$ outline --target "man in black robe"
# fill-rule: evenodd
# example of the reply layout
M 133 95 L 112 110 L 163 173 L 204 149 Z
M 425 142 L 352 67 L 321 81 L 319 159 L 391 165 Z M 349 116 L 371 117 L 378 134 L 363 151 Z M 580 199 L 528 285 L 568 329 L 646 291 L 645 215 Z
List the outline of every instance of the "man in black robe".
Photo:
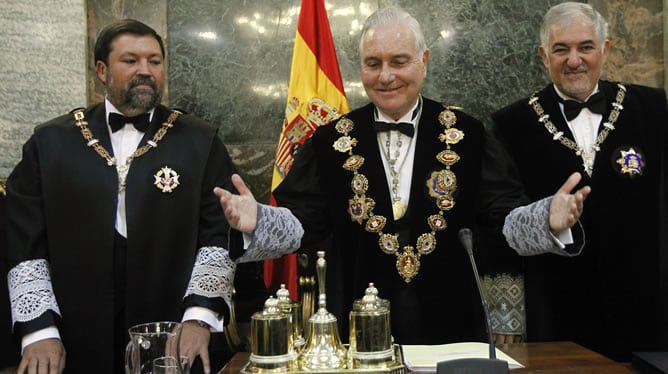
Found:
M 368 18 L 363 29 L 360 47 L 363 84 L 372 103 L 317 129 L 311 139 L 298 152 L 290 172 L 273 193 L 280 209 L 257 204 L 238 176 L 232 178 L 241 195 L 234 195 L 221 189 L 216 190 L 232 226 L 253 236 L 248 248 L 262 247 L 254 242 L 274 233 L 285 233 L 273 226 L 266 214 L 282 212 L 281 222 L 292 222 L 302 227 L 301 248 L 308 249 L 331 233 L 331 248 L 327 254 L 327 309 L 336 316 L 345 341 L 347 336 L 347 312 L 352 309 L 353 300 L 360 299 L 370 282 L 374 282 L 381 298 L 390 300 L 392 336 L 398 344 L 432 344 L 478 340 L 486 341 L 481 304 L 466 252 L 457 239 L 458 231 L 465 226 L 486 234 L 477 254 L 491 274 L 518 279 L 511 264 L 518 257 L 509 249 L 501 234 L 501 227 L 508 212 L 527 201 L 501 149 L 480 122 L 457 108 L 443 105 L 420 95 L 429 56 L 419 24 L 412 16 L 397 8 L 382 8 Z M 566 229 L 575 223 L 588 187 L 570 196 L 570 190 L 579 178 L 575 174 L 554 198 L 541 201 L 537 209 L 545 215 L 525 217 L 542 230 L 527 244 L 551 247 L 556 244 L 549 235 L 548 208 L 553 204 L 554 231 Z M 517 310 L 506 310 L 507 314 L 522 313 Z
M 210 331 L 221 331 L 227 319 L 232 284 L 221 280 L 233 276 L 234 266 L 228 258 L 228 227 L 213 189 L 214 185 L 229 185 L 234 168 L 215 127 L 195 117 L 160 106 L 165 77 L 163 41 L 153 29 L 135 20 L 122 20 L 109 25 L 100 33 L 95 48 L 97 76 L 106 87 L 105 101 L 57 118 L 37 127 L 23 149 L 23 157 L 7 180 L 9 285 L 14 333 L 22 343 L 22 360 L 18 368 L 20 373 L 37 370 L 41 373 L 74 372 L 123 373 L 125 343 L 129 342 L 127 328 L 136 324 L 158 321 L 183 321 L 181 352 L 192 360 L 198 355 L 208 373 Z
M 634 350 L 668 350 L 668 310 L 666 226 L 666 151 L 668 136 L 665 93 L 659 89 L 599 80 L 610 45 L 607 35 L 607 23 L 590 5 L 579 3 L 562 3 L 546 12 L 541 31 L 540 54 L 553 82 L 541 90 L 494 113 L 495 131 L 518 166 L 522 181 L 530 198 L 537 199 L 550 195 L 564 177 L 576 171 L 584 176 L 581 183 L 591 186 L 593 191 L 585 203 L 585 212 L 581 218 L 587 242 L 583 250 L 558 255 L 550 254 L 525 258 L 525 279 L 527 298 L 527 337 L 531 341 L 571 340 L 617 360 L 629 361 Z M 594 105 L 574 112 L 570 109 L 585 101 Z

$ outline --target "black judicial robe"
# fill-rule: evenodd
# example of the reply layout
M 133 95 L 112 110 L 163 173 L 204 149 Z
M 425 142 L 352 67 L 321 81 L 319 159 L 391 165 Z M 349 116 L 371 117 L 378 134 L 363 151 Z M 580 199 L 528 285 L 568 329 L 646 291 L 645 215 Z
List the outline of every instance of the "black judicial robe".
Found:
M 9 268 L 25 260 L 45 259 L 49 262 L 53 288 L 62 316 L 57 325 L 67 352 L 67 372 L 86 372 L 93 368 L 113 372 L 114 312 L 120 308 L 114 304 L 114 227 L 118 194 L 117 170 L 86 144 L 71 113 L 39 126 L 24 146 L 22 159 L 7 180 L 8 208 Z M 126 201 L 127 228 L 126 287 L 124 305 L 126 328 L 139 323 L 167 320 L 180 321 L 184 307 L 194 305 L 205 306 L 228 317 L 227 307 L 223 299 L 211 299 L 195 296 L 183 300 L 198 249 L 205 246 L 227 247 L 229 227 L 212 192 L 214 185 L 232 189 L 230 177 L 234 169 L 216 128 L 193 116 L 182 115 L 155 148 L 133 160 L 127 178 Z M 109 152 L 113 152 L 106 124 L 104 103 L 86 108 L 85 116 L 93 135 Z M 180 185 L 169 193 L 154 187 L 155 176 L 165 166 L 178 173 Z M 167 119 L 170 110 L 160 105 L 155 110 L 152 122 L 140 144 L 145 144 Z M 40 322 L 15 324 L 18 337 L 43 327 Z M 53 320 L 48 311 L 41 316 Z
M 666 191 L 665 187 L 667 134 L 666 96 L 662 90 L 629 84 L 618 120 L 597 153 L 591 178 L 584 171 L 581 157 L 554 140 L 537 118 L 527 99 L 523 99 L 493 114 L 495 132 L 515 161 L 530 199 L 537 199 L 553 194 L 571 172 L 579 171 L 584 177 L 580 185 L 591 185 L 592 191 L 586 202 L 581 220 L 585 234 L 585 245 L 581 255 L 571 258 L 548 254 L 525 258 L 525 278 L 528 339 L 532 341 L 572 340 L 618 360 L 630 361 L 632 351 L 655 350 L 668 350 L 667 339 L 668 298 L 665 235 L 668 230 L 666 223 Z M 570 138 L 574 139 L 560 111 L 554 86 L 550 85 L 537 93 L 540 103 L 556 127 Z M 642 175 L 632 178 L 621 170 L 618 160 L 631 148 L 642 154 L 644 166 Z M 603 122 L 607 120 L 618 90 L 617 84 L 600 80 L 599 87 L 606 97 L 606 111 L 603 115 Z
M 333 149 L 334 142 L 342 135 L 334 129 L 336 121 L 317 129 L 311 139 L 298 152 L 290 172 L 273 193 L 279 205 L 289 208 L 298 218 L 306 230 L 301 250 L 320 250 L 314 244 L 331 233 L 331 245 L 326 254 L 327 266 L 327 309 L 337 317 L 343 340 L 348 341 L 348 317 L 353 301 L 362 297 L 370 281 L 379 289 L 379 297 L 391 301 L 392 336 L 397 344 L 430 344 L 477 340 L 486 341 L 481 303 L 466 252 L 457 239 L 458 230 L 463 227 L 474 228 L 474 238 L 480 226 L 495 234 L 486 237 L 492 239 L 477 248 L 483 259 L 508 254 L 517 259 L 500 234 L 501 226 L 508 211 L 520 203 L 524 203 L 521 186 L 506 176 L 504 158 L 499 156 L 491 170 L 498 173 L 495 186 L 481 184 L 483 151 L 494 144 L 481 123 L 460 110 L 452 109 L 458 118 L 454 127 L 464 132 L 464 139 L 451 147 L 462 159 L 451 168 L 456 177 L 455 207 L 443 213 L 448 228 L 436 234 L 437 246 L 433 252 L 420 258 L 421 265 L 418 274 L 407 284 L 396 270 L 397 256 L 383 253 L 378 244 L 379 234 L 366 232 L 348 213 L 348 200 L 354 196 L 351 188 L 352 172 L 341 167 L 349 154 Z M 428 232 L 427 217 L 438 212 L 434 199 L 428 195 L 428 180 L 432 172 L 445 169 L 435 156 L 446 148 L 439 138 L 445 127 L 438 122 L 438 115 L 445 109 L 441 104 L 425 98 L 416 136 L 415 154 L 408 214 L 398 221 L 393 220 L 391 201 L 376 134 L 371 125 L 374 119 L 372 103 L 346 115 L 355 125 L 348 135 L 358 141 L 352 152 L 365 158 L 359 172 L 369 178 L 367 195 L 376 201 L 374 213 L 388 218 L 384 233 L 399 233 L 400 246 L 414 245 L 421 234 Z

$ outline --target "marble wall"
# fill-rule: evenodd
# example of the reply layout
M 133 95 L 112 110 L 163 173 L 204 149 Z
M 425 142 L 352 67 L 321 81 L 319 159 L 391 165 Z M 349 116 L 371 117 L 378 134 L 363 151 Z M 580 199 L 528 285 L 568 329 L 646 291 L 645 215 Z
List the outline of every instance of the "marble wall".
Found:
M 198 114 L 219 125 L 236 163 L 253 188 L 260 200 L 267 201 L 274 153 L 281 126 L 285 103 L 293 42 L 300 0 L 226 2 L 207 0 L 167 0 L 169 47 L 171 52 L 169 72 L 172 104 Z M 422 23 L 431 54 L 428 77 L 424 90 L 426 96 L 463 108 L 487 123 L 491 112 L 543 86 L 548 79 L 537 53 L 539 23 L 546 9 L 561 1 L 545 0 L 501 1 L 495 0 L 470 1 L 466 0 L 379 0 L 375 1 L 337 0 L 327 2 L 328 13 L 348 101 L 353 108 L 367 102 L 359 77 L 358 37 L 363 20 L 378 7 L 393 5 L 404 7 Z M 593 4 L 610 20 L 613 44 L 606 74 L 608 78 L 656 86 L 663 86 L 662 0 L 593 0 Z
M 20 147 L 36 124 L 73 108 L 101 100 L 104 91 L 94 74 L 91 49 L 98 31 L 107 23 L 118 18 L 131 17 L 144 21 L 164 36 L 167 44 L 168 92 L 164 102 L 205 118 L 218 126 L 237 167 L 261 201 L 268 201 L 272 165 L 283 118 L 293 45 L 300 0 L 102 0 L 96 1 L 54 0 L 47 3 L 31 0 L 5 0 L 0 5 L 0 101 L 4 104 L 0 116 L 0 177 L 6 177 L 20 157 Z M 543 86 L 548 80 L 536 51 L 538 40 L 537 31 L 543 12 L 559 0 L 373 0 L 330 0 L 326 4 L 346 93 L 352 108 L 367 101 L 359 77 L 358 44 L 359 31 L 365 18 L 378 7 L 393 5 L 404 7 L 422 23 L 431 53 L 424 95 L 454 105 L 458 105 L 487 123 L 490 112 Z M 664 20 L 662 16 L 666 0 L 589 0 L 610 21 L 613 46 L 605 73 L 607 78 L 664 87 Z
M 48 7 L 43 0 L 3 0 L 0 4 L 0 178 L 6 178 L 21 157 L 21 146 L 31 134 L 34 126 L 73 108 L 86 105 L 86 65 L 85 61 L 86 47 L 85 0 L 51 0 Z

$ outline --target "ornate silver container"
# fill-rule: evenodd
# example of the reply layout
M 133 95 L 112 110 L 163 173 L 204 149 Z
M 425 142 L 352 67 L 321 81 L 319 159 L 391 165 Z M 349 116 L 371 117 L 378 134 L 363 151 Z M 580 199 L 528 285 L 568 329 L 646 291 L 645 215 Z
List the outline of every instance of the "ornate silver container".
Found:
M 290 299 L 289 291 L 284 284 L 281 284 L 279 289 L 276 293 L 278 304 L 278 308 L 283 312 L 290 316 L 292 328 L 293 342 L 294 348 L 298 354 L 305 344 L 305 339 L 303 335 L 302 308 L 301 304 Z
M 250 363 L 254 369 L 259 369 L 270 370 L 273 372 L 279 372 L 286 371 L 292 367 L 296 358 L 296 354 L 293 348 L 293 339 L 291 319 L 290 315 L 283 313 L 278 306 L 278 300 L 270 296 L 265 303 L 263 312 L 254 313 L 251 317 L 251 348 Z
M 362 299 L 353 302 L 353 308 L 349 315 L 350 321 L 350 356 L 353 368 L 385 368 L 394 361 L 394 351 L 391 333 L 389 301 L 378 298 L 378 291 L 372 282 L 370 283 Z

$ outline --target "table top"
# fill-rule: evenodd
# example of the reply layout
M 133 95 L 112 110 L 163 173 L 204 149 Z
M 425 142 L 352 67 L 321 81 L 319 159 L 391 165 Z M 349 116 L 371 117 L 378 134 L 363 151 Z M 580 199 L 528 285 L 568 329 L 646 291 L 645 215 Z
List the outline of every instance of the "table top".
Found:
M 617 374 L 628 373 L 638 373 L 628 364 L 618 363 L 606 357 L 572 342 L 546 342 L 542 343 L 529 343 L 505 344 L 496 346 L 526 367 L 512 370 L 512 374 L 535 373 L 603 373 Z M 218 374 L 238 374 L 248 361 L 249 352 L 238 352 L 232 358 Z

